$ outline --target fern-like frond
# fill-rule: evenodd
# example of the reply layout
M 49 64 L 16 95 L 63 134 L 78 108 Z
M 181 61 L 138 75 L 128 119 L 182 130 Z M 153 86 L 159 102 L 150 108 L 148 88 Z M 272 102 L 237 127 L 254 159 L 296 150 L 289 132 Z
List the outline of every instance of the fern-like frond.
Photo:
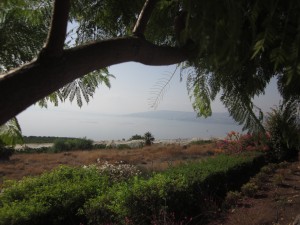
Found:
M 153 96 L 148 99 L 150 108 L 156 109 L 160 103 L 163 99 L 170 85 L 171 80 L 172 80 L 176 73 L 178 68 L 180 67 L 176 66 L 175 70 L 171 73 L 165 77 L 162 78 L 157 81 L 151 89 L 149 94 Z
M 224 104 L 225 106 L 228 110 L 230 114 L 234 119 L 236 121 L 241 125 L 243 125 L 243 130 L 247 130 L 250 132 L 255 132 L 255 133 L 259 132 L 264 131 L 264 128 L 262 124 L 263 120 L 263 114 L 260 108 L 256 106 L 253 104 L 251 99 L 246 96 L 244 96 L 240 94 L 235 90 L 227 91 L 229 90 L 225 91 L 221 97 L 221 100 Z
M 76 96 L 77 105 L 80 107 L 83 105 L 82 96 L 87 104 L 93 96 L 96 90 L 100 84 L 104 83 L 107 87 L 111 87 L 110 79 L 115 77 L 108 72 L 107 68 L 105 68 L 100 70 L 91 72 L 83 77 L 75 80 L 66 85 L 62 88 L 48 96 L 42 99 L 38 102 L 39 106 L 43 107 L 47 107 L 47 103 L 50 102 L 57 106 L 60 100 L 62 102 L 69 98 L 70 102 L 72 102 Z
M 216 97 L 211 95 L 210 87 L 209 82 L 210 78 L 210 74 L 205 72 L 198 69 L 197 71 L 191 72 L 188 74 L 187 83 L 187 88 L 191 101 L 193 102 L 192 105 L 194 109 L 199 117 L 202 116 L 206 117 L 211 116 L 212 112 L 211 107 L 211 97 Z
M 23 144 L 23 138 L 21 128 L 18 122 L 17 118 L 13 118 L 6 123 L 4 125 L 0 126 L 0 142 L 4 144 L 5 145 L 15 146 L 17 144 Z

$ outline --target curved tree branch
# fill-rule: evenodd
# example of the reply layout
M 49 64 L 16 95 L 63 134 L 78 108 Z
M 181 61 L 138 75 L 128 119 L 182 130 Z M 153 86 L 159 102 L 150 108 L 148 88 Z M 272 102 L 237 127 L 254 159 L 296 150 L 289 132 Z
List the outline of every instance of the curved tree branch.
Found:
M 127 37 L 100 41 L 69 49 L 63 51 L 62 57 L 52 60 L 36 60 L 15 70 L 0 76 L 0 124 L 4 123 L 11 118 L 15 116 L 40 99 L 52 93 L 75 79 L 95 70 L 119 63 L 132 61 L 142 63 L 148 65 L 168 65 L 178 63 L 188 59 L 188 49 L 155 45 L 142 38 L 136 37 Z
M 146 27 L 151 15 L 157 1 L 158 0 L 146 0 L 144 5 L 140 13 L 136 23 L 133 30 L 133 34 L 137 36 L 143 36 L 146 29 Z
M 39 56 L 40 59 L 47 58 L 53 58 L 62 56 L 64 44 L 67 31 L 68 17 L 68 16 L 70 9 L 70 0 L 56 0 L 54 3 L 54 9 L 53 11 L 51 24 L 46 43 Z

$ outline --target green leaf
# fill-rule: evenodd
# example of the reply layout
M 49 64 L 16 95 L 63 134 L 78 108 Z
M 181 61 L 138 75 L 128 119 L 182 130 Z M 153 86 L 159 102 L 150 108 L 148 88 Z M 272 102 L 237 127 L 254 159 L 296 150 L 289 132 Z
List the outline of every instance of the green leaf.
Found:
M 15 146 L 17 144 L 23 144 L 23 140 L 21 128 L 16 118 L 14 118 L 5 123 L 4 125 L 0 126 L 0 142 L 1 142 L 5 145 Z

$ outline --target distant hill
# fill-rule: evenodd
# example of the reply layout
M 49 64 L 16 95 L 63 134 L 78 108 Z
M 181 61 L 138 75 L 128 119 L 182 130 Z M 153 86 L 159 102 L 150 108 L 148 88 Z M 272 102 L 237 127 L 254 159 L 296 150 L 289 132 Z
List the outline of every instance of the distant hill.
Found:
M 185 121 L 197 122 L 206 123 L 211 123 L 232 124 L 236 124 L 236 122 L 230 117 L 228 113 L 213 113 L 211 117 L 206 118 L 202 117 L 197 117 L 197 115 L 195 112 L 175 111 L 164 110 L 161 110 L 157 111 L 149 111 L 145 112 L 133 113 L 124 115 L 122 116 L 131 117 L 143 118 L 152 119 L 175 120 L 180 121 L 178 120 Z

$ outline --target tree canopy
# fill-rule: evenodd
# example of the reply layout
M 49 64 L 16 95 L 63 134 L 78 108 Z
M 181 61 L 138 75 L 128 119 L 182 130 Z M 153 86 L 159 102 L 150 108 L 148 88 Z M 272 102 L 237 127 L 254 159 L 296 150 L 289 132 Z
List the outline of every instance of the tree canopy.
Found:
M 300 99 L 300 2 L 296 0 L 285 1 L 281 0 L 244 0 L 212 1 L 168 0 L 147 0 L 143 1 L 133 0 L 129 2 L 113 0 L 57 0 L 53 2 L 49 0 L 5 0 L 0 3 L 0 69 L 3 73 L 0 77 L 0 125 L 15 116 L 32 104 L 42 99 L 41 105 L 50 100 L 57 104 L 59 98 L 64 99 L 68 96 L 72 100 L 76 94 L 80 105 L 81 94 L 87 101 L 95 88 L 103 81 L 108 84 L 109 72 L 104 68 L 118 63 L 133 61 L 149 65 L 167 65 L 181 63 L 181 76 L 187 76 L 187 87 L 195 110 L 199 116 L 211 116 L 210 102 L 220 93 L 222 102 L 227 108 L 232 117 L 247 129 L 254 130 L 261 128 L 262 113 L 252 102 L 253 98 L 263 93 L 271 78 L 276 77 L 278 81 L 278 88 L 284 100 Z M 76 24 L 75 29 L 67 31 L 68 23 Z M 88 74 L 89 78 L 82 78 Z M 96 78 L 95 82 L 88 82 Z

